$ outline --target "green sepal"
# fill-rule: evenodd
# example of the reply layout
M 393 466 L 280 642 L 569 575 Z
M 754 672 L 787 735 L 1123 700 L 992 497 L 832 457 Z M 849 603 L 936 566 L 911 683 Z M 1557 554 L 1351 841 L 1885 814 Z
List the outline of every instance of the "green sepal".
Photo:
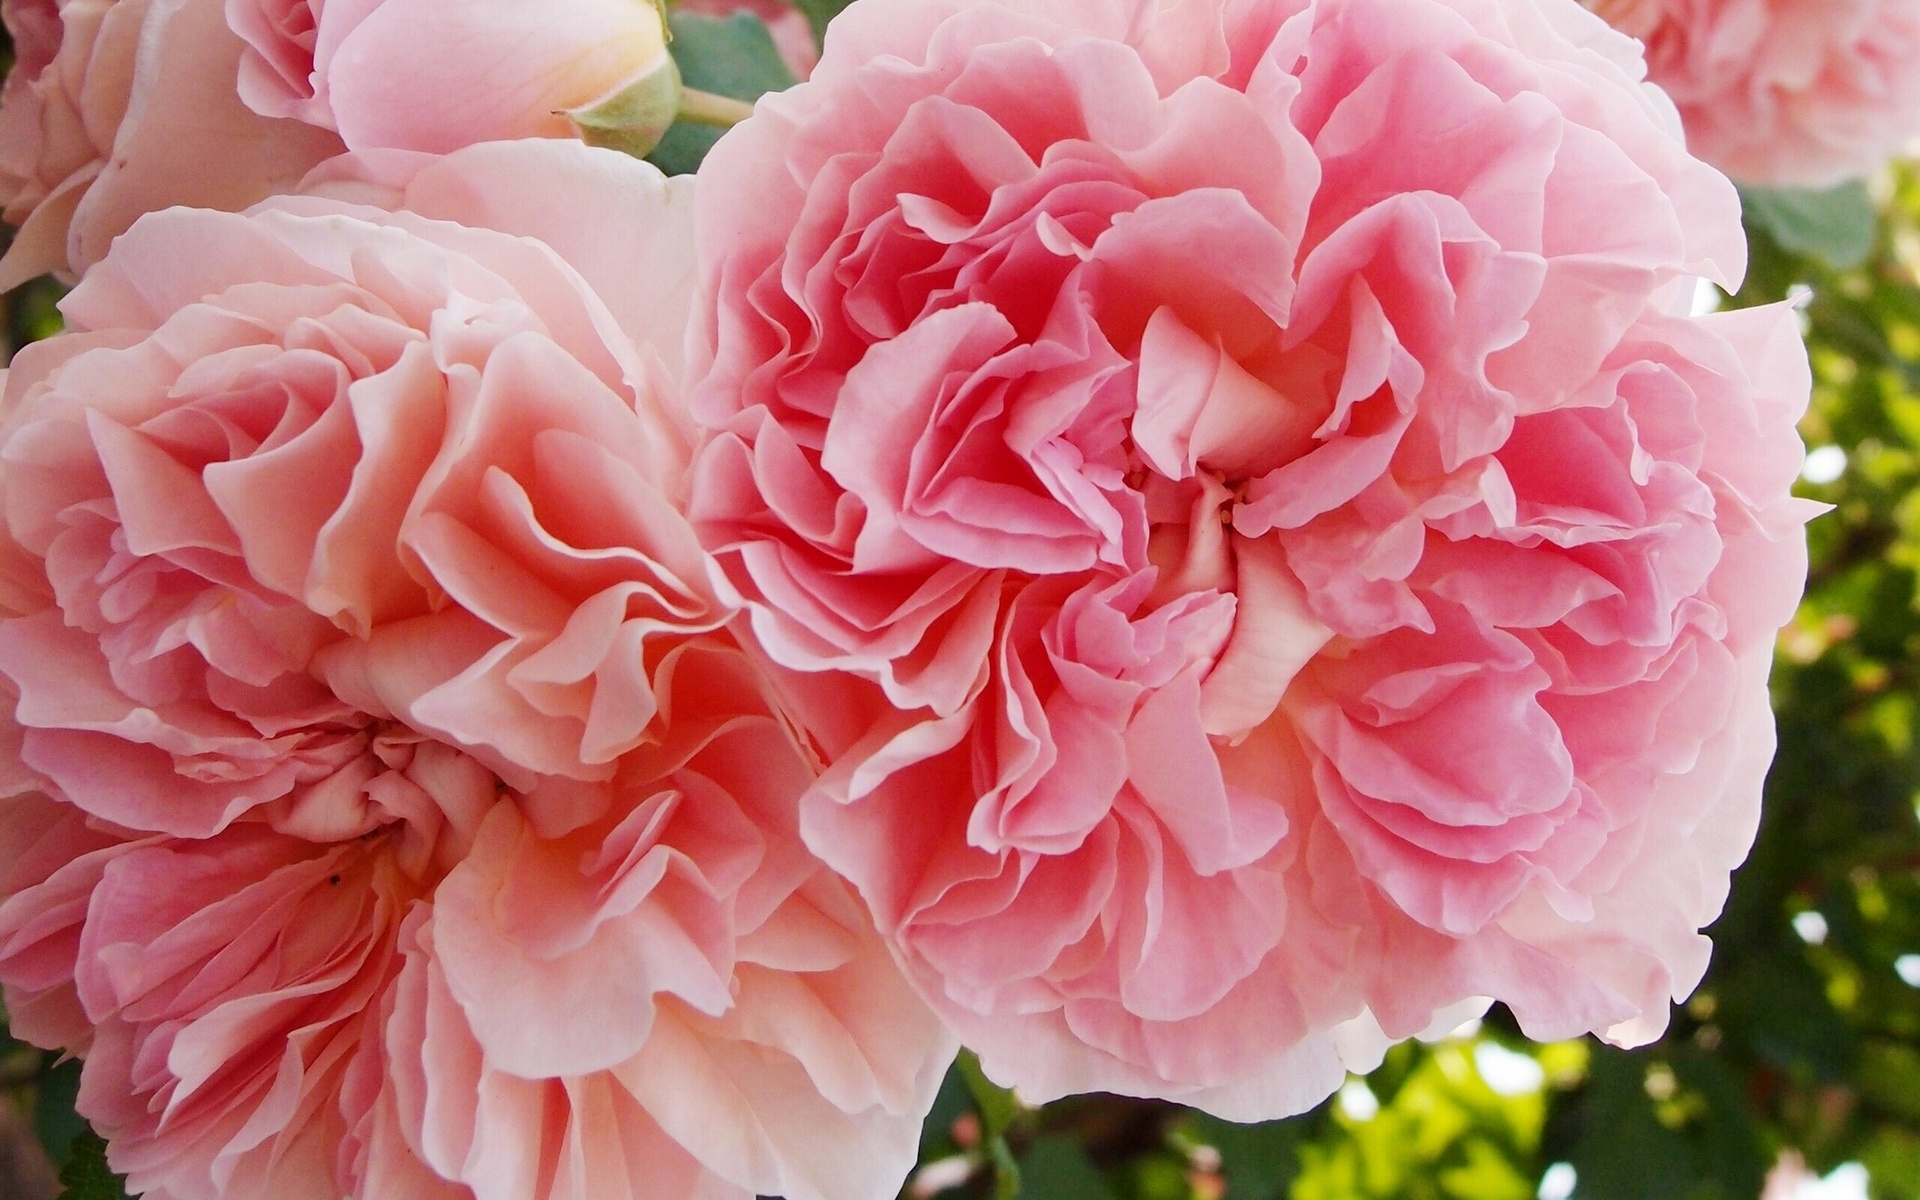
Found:
M 621 89 L 590 106 L 567 114 L 587 144 L 617 150 L 642 159 L 654 150 L 673 123 L 680 104 L 682 85 L 679 69 L 671 55 L 663 51 L 654 65 Z

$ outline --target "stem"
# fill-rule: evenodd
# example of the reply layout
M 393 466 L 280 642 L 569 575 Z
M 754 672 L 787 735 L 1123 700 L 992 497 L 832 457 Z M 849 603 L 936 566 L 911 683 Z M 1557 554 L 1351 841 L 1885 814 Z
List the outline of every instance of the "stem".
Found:
M 726 129 L 744 120 L 752 114 L 753 108 L 751 104 L 730 97 L 683 87 L 676 116 L 680 120 Z

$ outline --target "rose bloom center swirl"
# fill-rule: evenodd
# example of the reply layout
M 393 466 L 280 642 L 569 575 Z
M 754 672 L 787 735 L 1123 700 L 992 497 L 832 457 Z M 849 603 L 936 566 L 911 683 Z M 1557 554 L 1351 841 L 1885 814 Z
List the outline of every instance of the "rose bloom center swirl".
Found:
M 1683 150 L 1670 108 L 1640 88 L 1635 48 L 1574 7 L 1414 0 L 1198 0 L 1162 11 L 1117 0 L 1022 0 L 967 6 L 915 1 L 881 13 L 855 6 L 809 84 L 767 102 L 708 159 L 694 410 L 708 437 L 696 460 L 692 511 L 830 766 L 803 809 L 808 845 L 860 888 L 917 984 L 997 1078 L 1035 1099 L 1095 1088 L 1177 1098 L 1250 1120 L 1312 1105 L 1378 1044 L 1498 995 L 1537 1037 L 1593 1029 L 1641 1038 L 1704 965 L 1698 937 L 1750 822 L 1742 815 L 1708 838 L 1689 809 L 1754 804 L 1752 764 L 1764 761 L 1766 646 L 1791 607 L 1806 512 L 1788 498 L 1806 370 L 1784 310 L 1693 319 L 1683 306 L 1696 276 L 1731 286 L 1745 262 L 1732 186 Z M 1699 886 L 1663 906 L 1673 920 L 1632 928 L 1660 854 L 1694 840 Z

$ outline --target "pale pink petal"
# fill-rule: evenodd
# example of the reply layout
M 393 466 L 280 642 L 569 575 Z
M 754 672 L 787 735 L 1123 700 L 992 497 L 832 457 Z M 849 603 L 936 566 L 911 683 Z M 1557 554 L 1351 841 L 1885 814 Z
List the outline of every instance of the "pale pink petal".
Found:
M 451 8 L 425 0 L 386 0 L 362 18 L 338 43 L 326 68 L 330 107 L 341 137 L 350 148 L 392 147 L 444 154 L 475 142 L 520 138 L 571 136 L 566 110 L 588 106 L 614 90 L 659 53 L 662 35 L 657 11 L 620 0 L 572 0 L 537 12 L 513 3 L 484 0 Z M 502 62 L 512 62 L 512 73 L 504 76 L 497 70 Z

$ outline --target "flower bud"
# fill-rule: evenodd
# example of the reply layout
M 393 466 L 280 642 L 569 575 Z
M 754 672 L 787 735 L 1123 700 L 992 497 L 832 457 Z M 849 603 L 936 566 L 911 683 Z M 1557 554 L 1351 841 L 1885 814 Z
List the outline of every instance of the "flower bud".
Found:
M 538 137 L 567 138 L 606 127 L 602 118 L 578 119 L 582 110 L 638 108 L 650 112 L 675 90 L 670 82 L 648 81 L 651 72 L 667 70 L 665 14 L 653 0 L 460 0 L 368 0 L 348 5 L 296 0 L 310 10 L 311 24 L 283 19 L 288 0 L 227 0 L 227 21 L 249 47 L 240 69 L 240 95 L 256 112 L 334 128 L 351 151 L 388 148 L 446 153 L 477 142 Z M 305 24 L 312 34 L 293 36 Z
M 566 114 L 587 144 L 619 150 L 640 158 L 652 151 L 673 122 L 681 100 L 682 86 L 679 71 L 663 43 L 655 59 L 619 88 L 588 105 Z

